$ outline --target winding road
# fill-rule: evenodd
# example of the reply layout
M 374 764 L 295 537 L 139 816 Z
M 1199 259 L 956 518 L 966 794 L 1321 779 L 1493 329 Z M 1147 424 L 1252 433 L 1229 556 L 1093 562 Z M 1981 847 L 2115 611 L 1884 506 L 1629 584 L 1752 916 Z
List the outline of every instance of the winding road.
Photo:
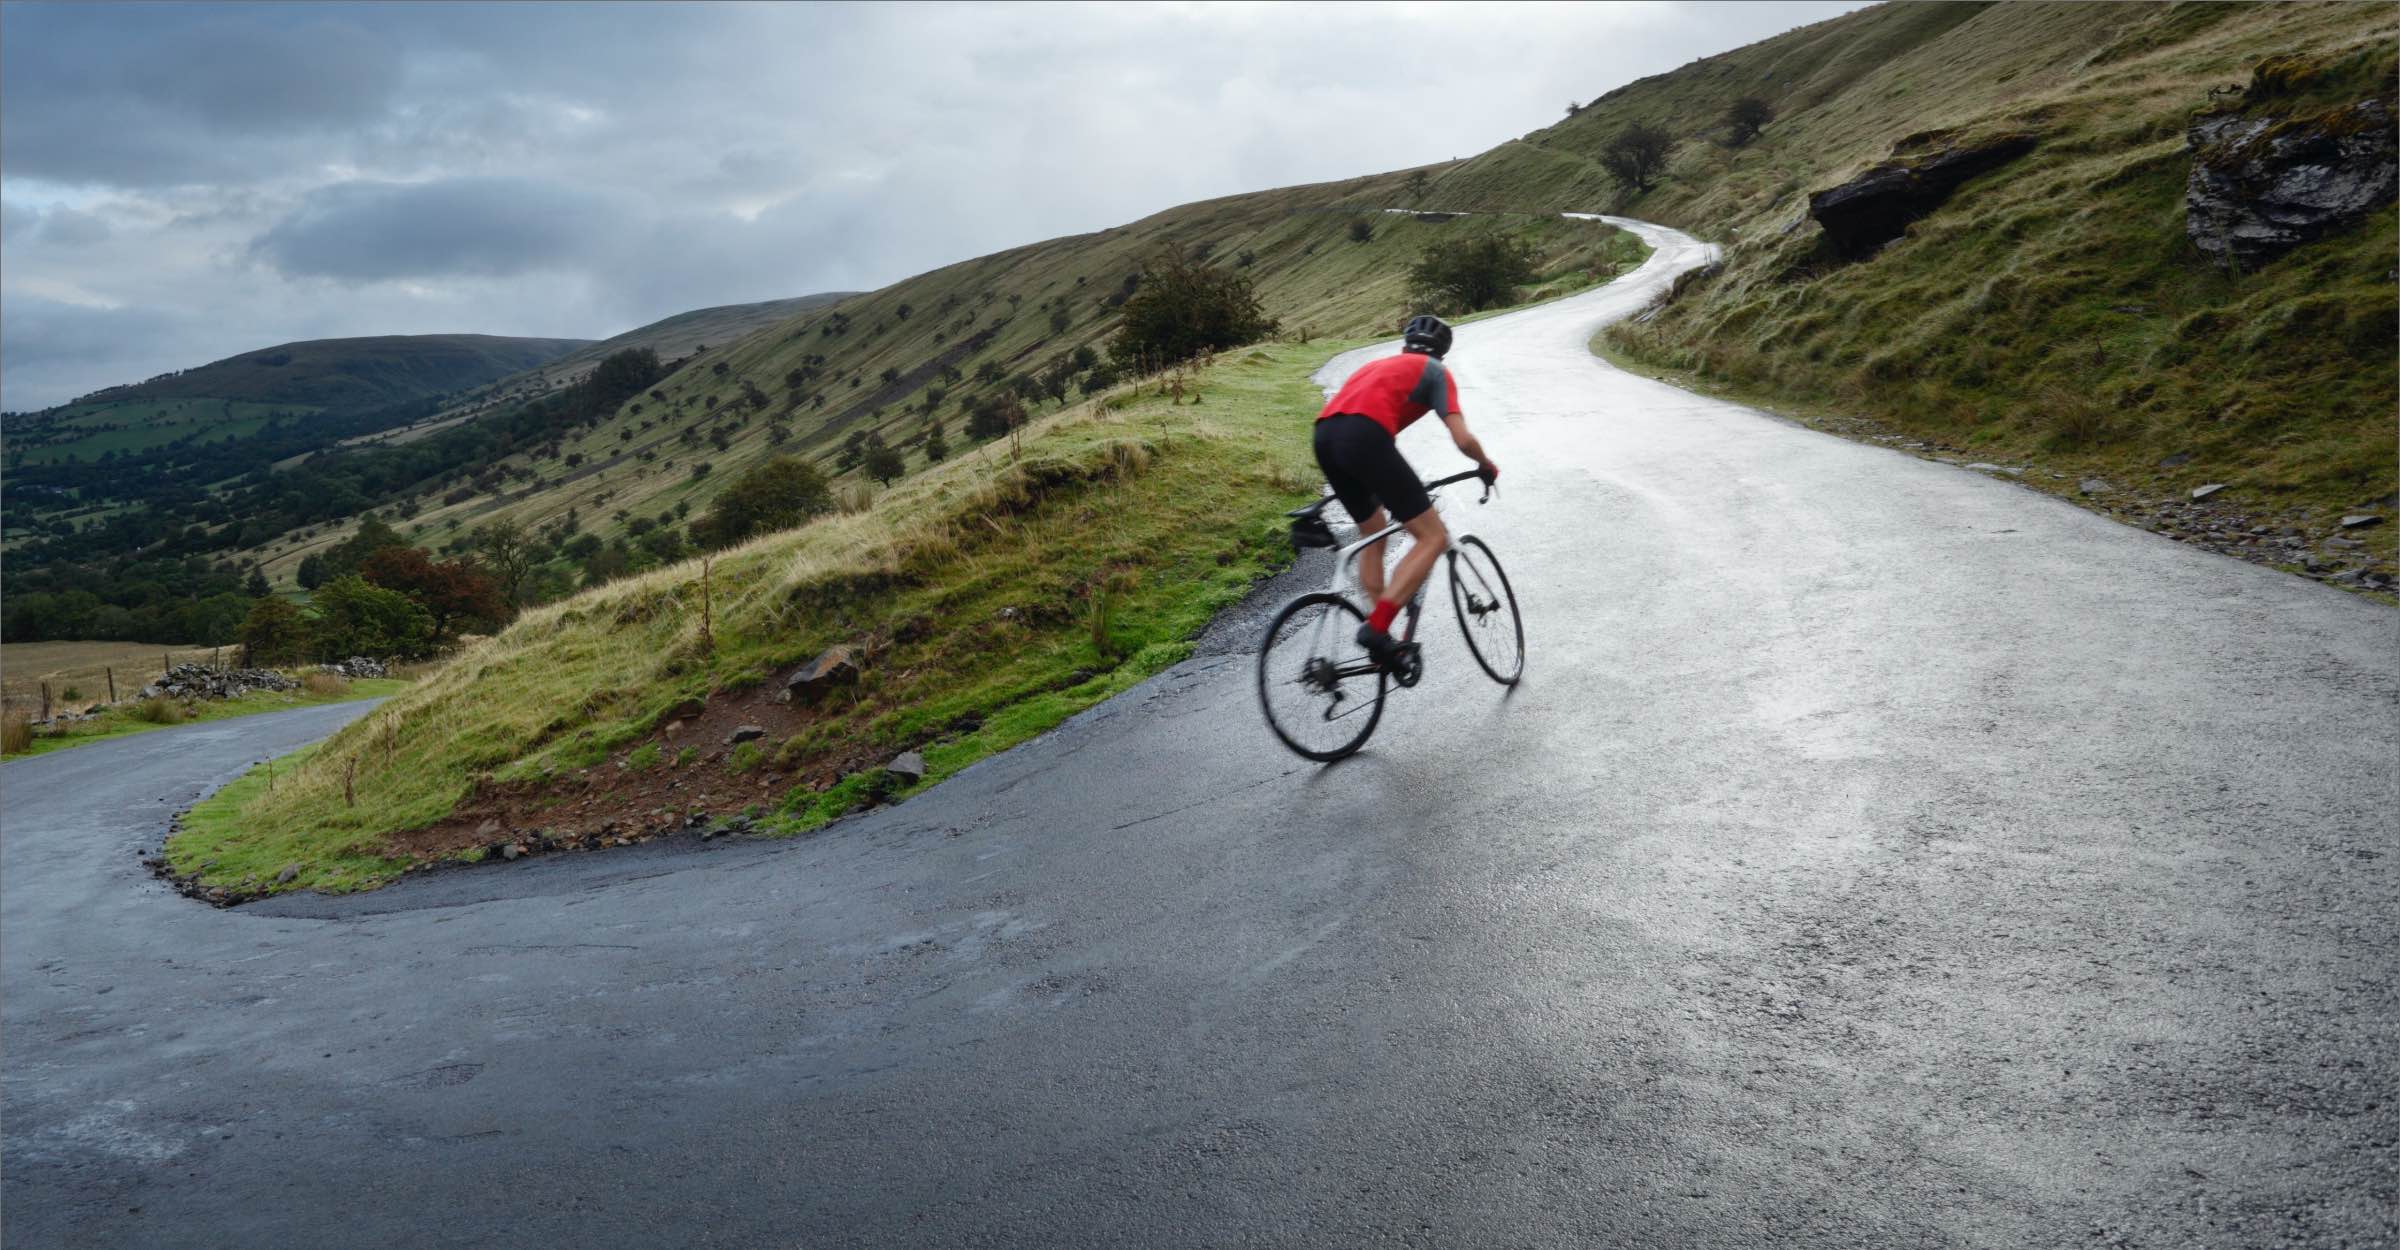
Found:
M 1301 767 L 1260 724 L 1239 618 L 1185 665 L 911 801 L 797 841 L 664 845 L 425 876 L 358 899 L 292 898 L 220 913 L 175 897 L 139 869 L 171 811 L 260 758 L 328 732 L 355 704 L 169 731 L 0 766 L 0 1022 L 6 1027 L 3 1238 L 13 1247 L 1022 1246 L 2370 1246 L 2400 1238 L 2400 613 L 2306 581 L 2186 548 L 1997 479 L 1816 433 L 1608 368 L 1585 342 L 1708 250 L 1675 232 L 1629 223 L 1658 247 L 1641 271 L 1597 292 L 1462 327 L 1452 359 L 1478 429 L 1508 472 L 1498 501 L 1457 513 L 1506 559 L 1527 611 L 1528 680 L 1505 697 L 1480 676 L 1437 610 L 1423 686 L 1399 694 L 1368 751 L 1336 768 Z M 1456 459 L 1428 422 L 1405 445 L 1429 475 Z

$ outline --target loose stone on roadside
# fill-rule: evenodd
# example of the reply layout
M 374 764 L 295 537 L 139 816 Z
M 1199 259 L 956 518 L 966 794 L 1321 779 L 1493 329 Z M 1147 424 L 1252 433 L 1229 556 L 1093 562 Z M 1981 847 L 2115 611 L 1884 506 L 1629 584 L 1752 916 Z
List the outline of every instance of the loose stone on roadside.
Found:
M 2340 527 L 2346 530 L 2368 528 L 2381 524 L 2384 519 L 2381 515 L 2367 514 L 2343 516 L 2340 521 Z
M 912 750 L 900 755 L 886 765 L 884 771 L 904 784 L 912 784 L 922 779 L 926 772 L 926 764 L 920 752 Z
M 2210 483 L 2190 490 L 2190 498 L 2195 502 L 2208 499 L 2226 489 L 2226 483 Z
M 727 745 L 734 745 L 759 739 L 765 737 L 768 731 L 761 725 L 748 724 L 737 727 L 727 738 Z

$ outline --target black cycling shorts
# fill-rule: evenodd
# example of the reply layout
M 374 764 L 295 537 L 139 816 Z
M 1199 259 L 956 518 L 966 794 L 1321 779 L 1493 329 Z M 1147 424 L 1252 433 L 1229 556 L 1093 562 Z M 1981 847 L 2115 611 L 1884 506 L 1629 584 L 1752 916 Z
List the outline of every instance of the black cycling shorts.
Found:
M 1377 505 L 1387 510 L 1394 522 L 1405 524 L 1430 508 L 1432 503 L 1421 479 L 1397 449 L 1396 440 L 1379 423 L 1361 414 L 1341 413 L 1317 421 L 1314 438 L 1315 455 L 1327 480 L 1355 523 L 1363 527 Z

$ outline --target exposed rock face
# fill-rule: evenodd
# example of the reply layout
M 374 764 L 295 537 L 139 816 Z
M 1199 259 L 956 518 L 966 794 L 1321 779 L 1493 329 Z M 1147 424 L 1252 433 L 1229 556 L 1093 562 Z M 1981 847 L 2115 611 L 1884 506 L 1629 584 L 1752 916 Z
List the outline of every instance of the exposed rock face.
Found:
M 2245 112 L 2214 113 L 2194 119 L 2186 138 L 2194 156 L 2186 190 L 2187 232 L 2194 244 L 2215 259 L 2256 265 L 2338 229 L 2394 199 L 2400 185 L 2392 105 L 2388 98 L 2371 98 L 2331 110 L 2294 117 Z
M 1818 222 L 1835 251 L 1848 258 L 1865 257 L 1902 233 L 1906 226 L 1939 206 L 1964 182 L 2016 159 L 2036 145 L 2033 136 L 2013 135 L 1976 143 L 1952 146 L 1925 157 L 1879 165 L 1838 186 L 1811 194 L 1808 214 Z

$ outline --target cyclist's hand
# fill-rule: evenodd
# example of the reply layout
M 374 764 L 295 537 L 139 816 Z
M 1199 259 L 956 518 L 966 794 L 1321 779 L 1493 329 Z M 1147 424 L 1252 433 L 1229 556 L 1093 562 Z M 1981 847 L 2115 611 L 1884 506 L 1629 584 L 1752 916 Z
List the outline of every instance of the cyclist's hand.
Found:
M 1499 468 L 1495 462 L 1485 460 L 1479 470 L 1479 475 L 1482 481 L 1488 486 L 1495 485 L 1500 474 Z

